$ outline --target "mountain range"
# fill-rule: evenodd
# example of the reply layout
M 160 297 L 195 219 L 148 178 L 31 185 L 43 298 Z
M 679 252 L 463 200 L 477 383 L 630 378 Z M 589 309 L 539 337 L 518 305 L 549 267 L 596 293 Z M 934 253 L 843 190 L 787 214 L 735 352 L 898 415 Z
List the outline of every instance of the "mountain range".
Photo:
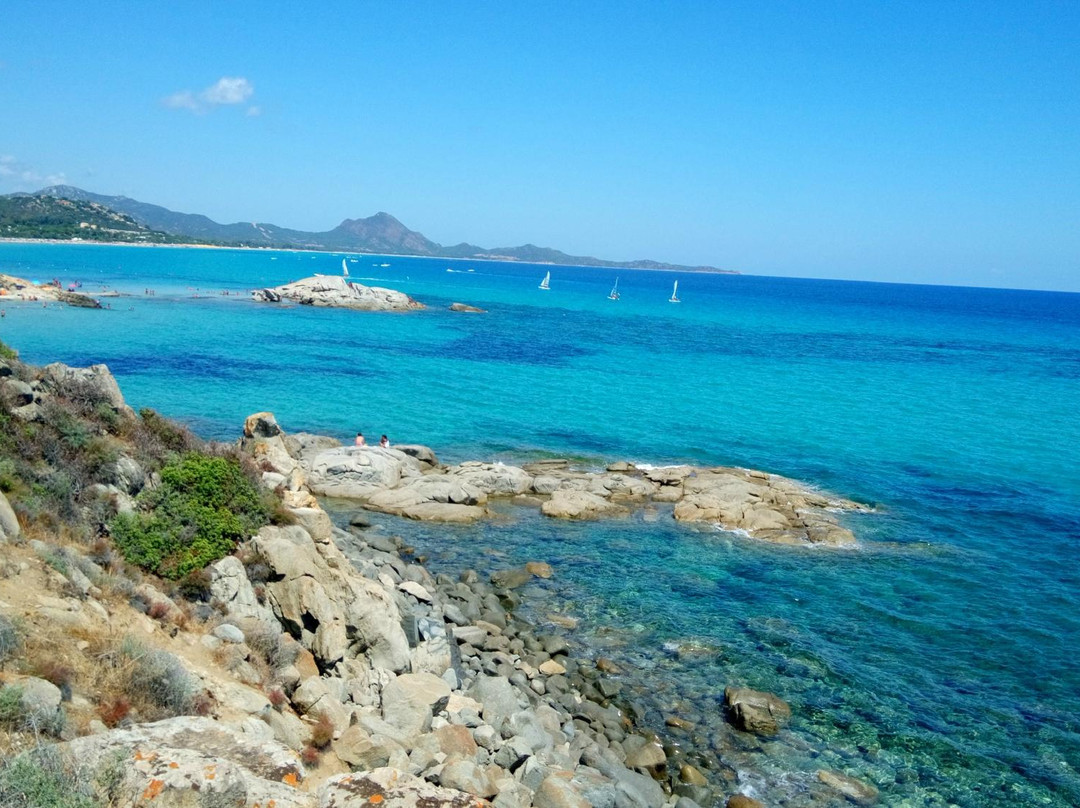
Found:
M 33 194 L 13 194 L 8 197 L 50 197 L 97 204 L 130 218 L 143 227 L 173 236 L 225 245 L 299 249 L 450 258 L 507 260 L 577 266 L 592 266 L 736 273 L 707 266 L 690 267 L 650 260 L 619 262 L 584 256 L 569 255 L 558 250 L 529 244 L 516 247 L 485 248 L 467 243 L 444 246 L 407 227 L 390 214 L 381 212 L 366 218 L 346 219 L 333 229 L 323 232 L 310 232 L 291 229 L 268 223 L 244 222 L 221 224 L 201 214 L 180 213 L 161 206 L 121 196 L 101 195 L 68 185 L 58 185 L 43 189 Z

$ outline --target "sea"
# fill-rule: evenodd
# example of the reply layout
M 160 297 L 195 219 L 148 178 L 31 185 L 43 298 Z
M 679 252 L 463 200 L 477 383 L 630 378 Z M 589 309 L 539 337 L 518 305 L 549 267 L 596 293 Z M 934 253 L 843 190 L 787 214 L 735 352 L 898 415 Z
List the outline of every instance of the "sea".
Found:
M 525 588 L 526 610 L 541 625 L 554 612 L 580 621 L 572 636 L 581 654 L 614 658 L 654 726 L 675 715 L 701 724 L 694 743 L 719 744 L 724 686 L 746 686 L 775 693 L 790 703 L 794 717 L 778 738 L 717 747 L 718 764 L 736 773 L 731 787 L 775 805 L 814 805 L 818 769 L 836 770 L 875 785 L 885 806 L 1076 806 L 1080 792 L 1080 294 L 301 252 L 0 243 L 0 272 L 108 293 L 104 311 L 1 301 L 0 338 L 32 363 L 108 364 L 130 404 L 178 418 L 207 439 L 236 440 L 248 413 L 271 410 L 285 429 L 431 445 L 443 461 L 567 458 L 589 469 L 610 463 L 732 465 L 768 470 L 874 506 L 871 513 L 839 515 L 860 540 L 853 551 L 773 546 L 710 527 L 679 525 L 664 508 L 611 521 L 566 524 L 508 504 L 483 525 L 451 527 L 378 518 L 420 552 L 434 571 L 492 570 L 543 559 L 555 574 Z M 343 259 L 353 281 L 402 290 L 428 305 L 421 313 L 389 314 L 253 303 L 248 291 L 316 274 L 341 274 Z M 484 314 L 450 312 L 453 301 L 480 306 Z M 681 303 L 668 302 L 676 279 Z M 621 298 L 607 299 L 617 278 Z M 550 291 L 537 287 L 550 270 Z

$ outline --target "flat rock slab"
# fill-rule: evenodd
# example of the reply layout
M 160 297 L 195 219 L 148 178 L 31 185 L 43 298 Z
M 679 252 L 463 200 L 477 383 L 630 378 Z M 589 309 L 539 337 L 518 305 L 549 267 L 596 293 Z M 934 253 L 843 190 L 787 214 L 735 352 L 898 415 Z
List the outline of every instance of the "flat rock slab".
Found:
M 119 785 L 122 796 L 118 804 L 141 804 L 152 800 L 161 805 L 195 805 L 201 799 L 250 808 L 276 801 L 277 805 L 298 808 L 315 808 L 313 797 L 296 790 L 306 776 L 304 768 L 293 751 L 269 736 L 270 728 L 258 721 L 240 726 L 220 723 L 207 718 L 182 717 L 79 738 L 66 744 L 68 753 L 88 768 L 96 770 L 108 765 L 118 766 L 122 775 Z
M 541 506 L 541 511 L 546 517 L 579 520 L 597 519 L 605 516 L 611 516 L 625 513 L 625 509 L 600 496 L 586 491 L 558 490 L 552 494 L 551 498 Z
M 491 804 L 486 800 L 471 794 L 434 785 L 400 770 L 388 766 L 370 771 L 335 777 L 327 781 L 318 791 L 318 808 L 369 808 L 374 805 L 384 808 L 485 808 Z

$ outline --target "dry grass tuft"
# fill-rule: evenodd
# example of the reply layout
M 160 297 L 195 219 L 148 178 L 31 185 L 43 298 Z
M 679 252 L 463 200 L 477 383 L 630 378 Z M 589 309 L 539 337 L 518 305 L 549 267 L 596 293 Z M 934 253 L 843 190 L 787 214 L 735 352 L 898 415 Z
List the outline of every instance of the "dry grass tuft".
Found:
M 320 714 L 311 731 L 310 745 L 318 749 L 322 749 L 329 745 L 332 740 L 335 729 L 333 722 L 325 712 Z

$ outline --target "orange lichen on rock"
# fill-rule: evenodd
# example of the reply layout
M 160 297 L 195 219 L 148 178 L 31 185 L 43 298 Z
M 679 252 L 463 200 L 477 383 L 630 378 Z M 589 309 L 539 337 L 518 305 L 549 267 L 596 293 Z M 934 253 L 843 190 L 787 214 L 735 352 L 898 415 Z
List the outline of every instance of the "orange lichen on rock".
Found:
M 382 803 L 384 799 L 383 795 L 379 794 L 375 794 L 370 797 L 368 801 L 373 804 L 377 804 Z
M 295 772 L 289 772 L 282 778 L 284 783 L 291 786 L 296 787 L 299 782 L 299 778 Z
M 142 794 L 142 799 L 147 800 L 151 800 L 160 795 L 164 788 L 165 782 L 159 779 L 152 779 Z

